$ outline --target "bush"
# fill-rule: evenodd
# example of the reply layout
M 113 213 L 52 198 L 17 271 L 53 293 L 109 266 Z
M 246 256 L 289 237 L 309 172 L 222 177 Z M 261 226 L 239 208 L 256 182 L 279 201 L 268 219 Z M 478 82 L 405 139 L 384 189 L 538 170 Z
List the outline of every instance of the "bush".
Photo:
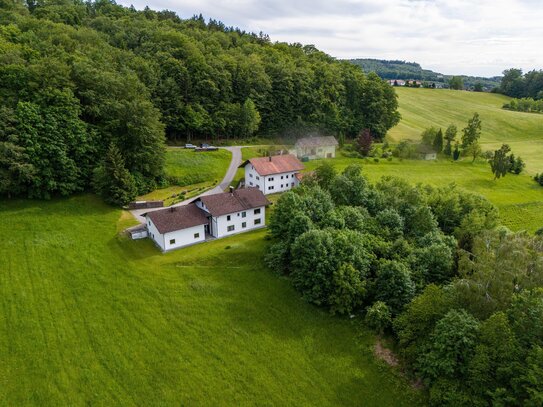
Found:
M 367 308 L 365 318 L 364 320 L 367 326 L 374 330 L 377 334 L 383 334 L 386 329 L 387 331 L 390 327 L 392 322 L 392 316 L 388 306 L 384 302 L 380 301 L 375 301 L 371 307 Z

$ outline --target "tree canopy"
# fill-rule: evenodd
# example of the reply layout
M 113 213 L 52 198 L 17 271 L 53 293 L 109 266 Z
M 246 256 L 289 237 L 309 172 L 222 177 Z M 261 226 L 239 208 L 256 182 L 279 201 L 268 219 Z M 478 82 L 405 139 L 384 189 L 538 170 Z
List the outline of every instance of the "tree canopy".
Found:
M 117 146 L 140 193 L 151 189 L 163 180 L 164 140 L 200 140 L 273 135 L 294 129 L 319 128 L 354 139 L 363 129 L 368 129 L 374 138 L 381 139 L 399 120 L 397 96 L 391 86 L 374 74 L 366 74 L 349 62 L 336 60 L 310 45 L 273 43 L 263 34 L 248 33 L 214 20 L 205 21 L 201 15 L 186 20 L 169 11 L 138 10 L 118 5 L 113 1 L 50 0 L 24 3 L 18 0 L 2 4 L 0 18 L 0 150 L 8 154 L 0 160 L 0 173 L 10 179 L 0 181 L 0 193 L 46 198 L 54 194 L 66 195 L 88 188 L 93 170 L 113 142 Z

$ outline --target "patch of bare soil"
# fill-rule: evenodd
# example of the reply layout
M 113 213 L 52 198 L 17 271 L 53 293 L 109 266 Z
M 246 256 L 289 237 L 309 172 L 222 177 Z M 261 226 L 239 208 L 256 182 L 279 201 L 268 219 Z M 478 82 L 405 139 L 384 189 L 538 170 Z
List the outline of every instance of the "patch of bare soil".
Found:
M 399 363 L 398 357 L 394 353 L 393 351 L 385 347 L 382 342 L 381 339 L 377 339 L 374 348 L 374 354 L 378 359 L 382 360 L 390 366 L 394 367 L 398 367 Z M 415 389 L 422 389 L 424 386 L 420 379 L 416 379 L 414 380 L 410 380 L 410 385 Z M 399 372 L 405 376 L 406 376 L 404 371 Z
M 374 353 L 376 357 L 384 361 L 389 365 L 395 367 L 399 365 L 398 359 L 394 353 L 388 348 L 384 347 L 380 339 L 377 339 L 374 348 Z

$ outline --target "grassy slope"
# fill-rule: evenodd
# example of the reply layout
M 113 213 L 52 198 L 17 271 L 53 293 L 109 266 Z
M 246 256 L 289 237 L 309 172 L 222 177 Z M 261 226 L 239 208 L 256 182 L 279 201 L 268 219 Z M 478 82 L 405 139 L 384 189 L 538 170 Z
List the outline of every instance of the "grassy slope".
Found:
M 227 170 L 231 160 L 231 153 L 227 150 L 222 150 L 196 153 L 195 150 L 179 148 L 168 148 L 166 156 L 166 164 L 165 171 L 167 176 L 177 177 L 178 185 L 171 186 L 167 188 L 159 189 L 137 198 L 141 200 L 165 200 L 166 205 L 171 204 L 173 195 L 177 195 L 183 191 L 186 193 L 186 197 L 200 193 L 221 181 Z
M 287 281 L 266 270 L 261 261 L 266 243 L 264 230 L 206 243 L 163 255 L 147 240 L 134 242 L 117 237 L 116 232 L 132 222 L 123 212 L 108 208 L 89 195 L 48 202 L 17 201 L 0 203 L 3 219 L 0 229 L 4 238 L 0 250 L 0 399 L 4 405 L 296 405 L 344 405 L 389 406 L 413 405 L 414 394 L 387 369 L 375 363 L 370 350 L 373 336 L 359 330 L 357 321 L 338 318 L 303 302 Z
M 461 137 L 461 129 L 465 127 L 469 118 L 476 112 L 480 114 L 483 126 L 481 141 L 484 149 L 494 149 L 507 142 L 512 148 L 513 153 L 522 156 L 527 163 L 527 172 L 532 174 L 543 171 L 543 115 L 509 111 L 500 108 L 509 98 L 497 94 L 444 90 L 401 88 L 394 88 L 399 96 L 400 111 L 402 118 L 401 123 L 389 132 L 389 137 L 395 141 L 406 138 L 416 140 L 420 139 L 420 135 L 423 130 L 431 125 L 438 126 L 444 129 L 451 123 L 456 123 Z
M 227 150 L 220 149 L 216 151 L 204 152 L 195 152 L 194 150 L 178 148 L 171 148 L 167 150 L 166 161 L 166 175 L 171 176 L 178 177 L 181 181 L 180 185 L 182 186 L 195 184 L 208 181 L 213 181 L 220 182 L 224 176 L 231 160 L 231 153 Z

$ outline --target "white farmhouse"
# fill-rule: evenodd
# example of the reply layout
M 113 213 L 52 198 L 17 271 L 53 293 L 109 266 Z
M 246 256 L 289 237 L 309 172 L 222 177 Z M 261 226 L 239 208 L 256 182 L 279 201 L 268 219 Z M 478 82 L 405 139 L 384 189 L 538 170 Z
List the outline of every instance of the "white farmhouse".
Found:
M 191 204 L 148 212 L 143 215 L 146 219 L 146 223 L 149 237 L 159 246 L 162 251 L 166 251 L 201 242 L 205 240 L 206 236 L 206 227 L 209 223 L 206 213 L 196 206 L 192 202 Z
M 255 187 L 261 190 L 264 194 L 268 194 L 287 191 L 299 185 L 299 180 L 297 176 L 304 166 L 294 155 L 288 154 L 266 157 L 251 158 L 240 165 L 240 168 L 245 168 L 245 185 L 250 188 Z
M 310 159 L 329 158 L 334 158 L 336 149 L 338 142 L 333 136 L 328 136 L 324 137 L 308 137 L 299 139 L 295 144 L 295 148 L 297 157 Z
M 261 191 L 254 187 L 252 188 L 244 188 L 223 193 L 198 197 L 194 202 L 197 207 L 206 212 L 210 220 L 208 231 L 213 237 L 218 238 L 263 227 L 265 226 L 265 209 L 270 203 Z
M 199 197 L 187 205 L 152 211 L 144 214 L 149 237 L 164 251 L 170 250 L 202 242 L 208 239 L 224 237 L 230 235 L 260 228 L 265 226 L 265 209 L 270 203 L 261 191 L 256 188 L 246 188 L 227 192 Z

